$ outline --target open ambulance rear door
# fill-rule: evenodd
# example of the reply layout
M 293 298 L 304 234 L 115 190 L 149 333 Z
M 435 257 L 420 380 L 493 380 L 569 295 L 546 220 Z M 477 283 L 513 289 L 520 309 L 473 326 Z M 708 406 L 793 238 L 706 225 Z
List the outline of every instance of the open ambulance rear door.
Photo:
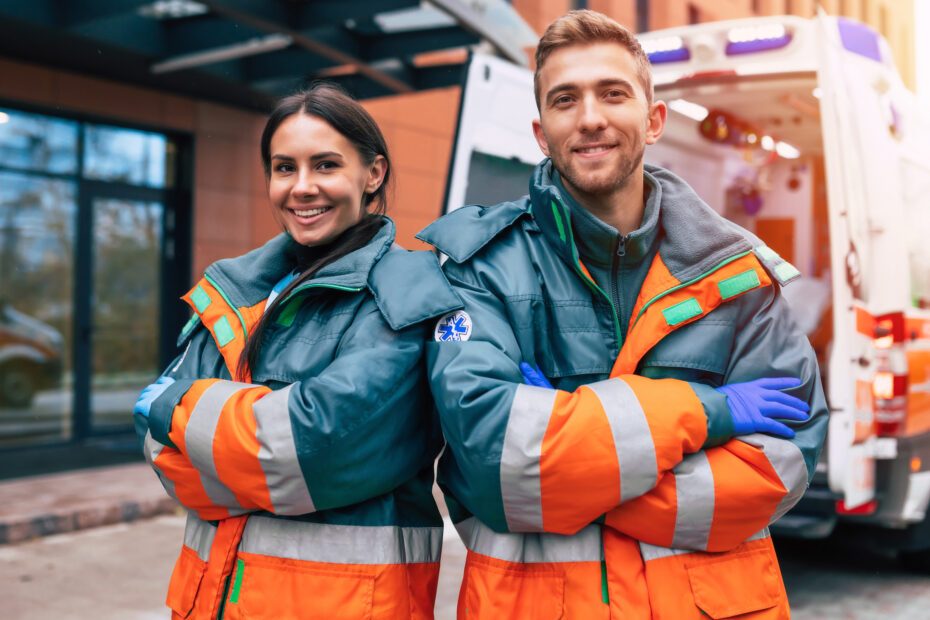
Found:
M 533 96 L 533 74 L 527 69 L 488 55 L 473 53 L 470 58 L 462 94 L 459 117 L 447 184 L 444 212 L 449 212 L 467 204 L 494 204 L 527 194 L 532 168 L 544 158 L 533 136 L 531 122 L 538 116 Z
M 900 112 L 895 106 L 894 90 L 901 88 L 886 42 L 869 27 L 847 19 L 818 17 L 820 101 L 829 210 L 834 311 L 834 341 L 829 363 L 828 397 L 832 408 L 828 439 L 829 482 L 832 490 L 843 497 L 842 513 L 862 506 L 865 511 L 876 494 L 876 458 L 895 458 L 895 440 L 875 436 L 883 415 L 898 415 L 906 400 L 906 364 L 903 360 L 904 331 L 903 310 L 910 305 L 905 212 L 900 183 Z

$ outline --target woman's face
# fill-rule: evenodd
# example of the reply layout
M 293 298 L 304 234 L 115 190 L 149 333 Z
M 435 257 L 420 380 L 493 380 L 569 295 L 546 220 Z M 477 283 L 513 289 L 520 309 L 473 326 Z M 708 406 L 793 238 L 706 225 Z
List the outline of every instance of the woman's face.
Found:
M 315 246 L 330 242 L 351 226 L 359 222 L 365 211 L 363 195 L 376 191 L 383 181 L 386 170 L 386 161 L 380 154 L 371 165 L 366 165 L 351 142 L 327 123 L 318 117 L 300 113 L 289 117 L 277 128 L 270 141 L 271 171 L 268 180 L 268 193 L 275 219 L 299 243 L 306 246 Z

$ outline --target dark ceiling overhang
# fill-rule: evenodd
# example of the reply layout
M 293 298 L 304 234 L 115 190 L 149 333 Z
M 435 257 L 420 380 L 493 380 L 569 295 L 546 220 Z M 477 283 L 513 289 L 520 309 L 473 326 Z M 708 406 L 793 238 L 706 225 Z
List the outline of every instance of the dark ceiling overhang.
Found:
M 536 35 L 505 0 L 29 0 L 0 0 L 0 55 L 59 68 L 265 112 L 276 99 L 318 78 L 339 82 L 360 99 L 454 85 L 460 83 L 463 55 L 432 54 L 431 61 L 424 54 L 481 45 L 518 64 L 527 64 L 526 49 L 535 44 Z

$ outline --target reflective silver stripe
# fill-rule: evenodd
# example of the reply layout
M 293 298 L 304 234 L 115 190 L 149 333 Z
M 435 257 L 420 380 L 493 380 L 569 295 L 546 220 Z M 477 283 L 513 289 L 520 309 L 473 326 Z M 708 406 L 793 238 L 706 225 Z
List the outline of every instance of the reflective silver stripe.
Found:
M 473 517 L 454 524 L 467 549 L 475 553 L 514 563 L 567 562 L 600 562 L 603 558 L 600 525 L 589 525 L 574 535 L 569 536 L 547 533 L 497 533 Z
M 540 460 L 543 440 L 549 421 L 557 392 L 555 390 L 524 385 L 518 385 L 510 410 L 503 443 L 500 467 L 500 480 L 503 505 L 508 528 L 514 531 L 543 531 L 541 497 Z
M 253 407 L 257 426 L 256 435 L 260 445 L 258 458 L 266 479 L 266 483 L 275 513 L 282 515 L 296 515 L 314 512 L 315 508 L 298 460 L 295 439 L 293 435 L 288 404 L 293 384 L 283 389 L 271 392 L 258 400 Z
M 240 546 L 241 552 L 306 561 L 364 565 L 428 563 L 440 561 L 443 527 L 354 526 L 314 523 L 268 517 L 252 516 L 247 521 Z
M 192 512 L 188 512 L 184 536 L 184 545 L 190 548 L 197 553 L 198 557 L 205 562 L 209 561 L 210 551 L 216 532 L 216 527 L 205 521 L 200 520 Z
M 155 464 L 156 460 L 165 446 L 156 441 L 152 436 L 150 431 L 147 431 L 144 441 L 144 447 L 143 451 L 146 459 L 155 472 L 168 495 L 173 498 L 177 499 L 174 482 L 167 478 L 163 473 Z
M 213 456 L 213 445 L 216 428 L 223 408 L 228 399 L 237 392 L 254 386 L 248 384 L 229 381 L 218 381 L 206 389 L 199 399 L 190 415 L 184 435 L 185 446 L 190 462 L 198 472 L 207 495 L 214 504 L 225 507 L 237 508 L 241 507 L 231 490 L 219 481 Z
M 624 502 L 639 496 L 654 488 L 657 483 L 658 467 L 653 438 L 643 409 L 635 393 L 629 385 L 619 378 L 590 384 L 588 387 L 597 395 L 606 413 L 613 437 L 620 473 L 620 499 Z
M 786 496 L 781 500 L 769 523 L 773 522 L 783 515 L 800 500 L 808 485 L 808 473 L 804 457 L 799 447 L 789 440 L 762 434 L 753 434 L 736 438 L 739 440 L 762 449 L 778 475 L 787 492 Z
M 676 482 L 677 508 L 673 547 L 697 550 L 706 549 L 713 520 L 715 497 L 713 474 L 706 454 L 702 451 L 689 455 L 673 470 Z
M 647 562 L 653 560 L 691 553 L 695 553 L 695 551 L 688 549 L 667 548 L 640 542 L 640 549 L 643 559 Z M 765 528 L 748 538 L 745 542 L 759 540 L 770 537 L 769 528 Z

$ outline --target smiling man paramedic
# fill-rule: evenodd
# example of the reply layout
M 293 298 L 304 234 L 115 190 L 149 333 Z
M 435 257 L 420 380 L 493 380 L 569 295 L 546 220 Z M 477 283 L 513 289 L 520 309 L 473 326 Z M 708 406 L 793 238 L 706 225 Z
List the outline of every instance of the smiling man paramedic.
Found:
M 799 274 L 756 237 L 719 217 L 680 179 L 664 169 L 643 165 L 643 150 L 662 135 L 666 104 L 653 101 L 648 61 L 634 37 L 618 23 L 591 11 L 573 11 L 549 26 L 537 50 L 536 96 L 541 116 L 532 127 L 546 159 L 534 170 L 528 197 L 491 207 L 465 206 L 426 228 L 420 236 L 450 257 L 444 269 L 466 305 L 438 322 L 428 353 L 432 387 L 448 443 L 439 474 L 455 524 L 469 551 L 459 604 L 460 618 L 611 618 L 788 618 L 787 600 L 767 526 L 795 504 L 807 485 L 825 433 L 826 409 L 813 351 L 792 321 L 778 290 Z M 804 403 L 778 389 L 787 388 Z

